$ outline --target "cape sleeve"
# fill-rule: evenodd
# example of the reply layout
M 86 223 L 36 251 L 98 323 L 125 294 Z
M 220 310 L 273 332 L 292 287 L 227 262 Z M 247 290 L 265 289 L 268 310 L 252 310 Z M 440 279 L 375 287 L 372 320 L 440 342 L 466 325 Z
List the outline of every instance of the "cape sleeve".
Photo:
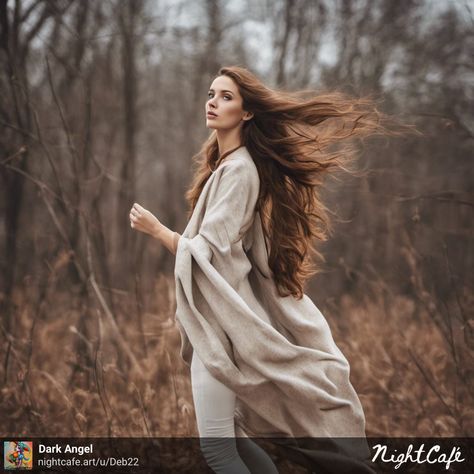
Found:
M 186 232 L 178 239 L 175 263 L 176 303 L 176 321 L 181 334 L 181 355 L 185 362 L 190 366 L 193 349 L 197 349 L 199 355 L 210 371 L 217 375 L 226 369 L 230 375 L 236 368 L 232 362 L 232 347 L 221 320 L 214 309 L 222 299 L 240 299 L 237 291 L 239 282 L 250 269 L 251 265 L 242 249 L 242 241 L 246 231 L 252 225 L 259 189 L 259 180 L 257 170 L 245 162 L 238 160 L 231 161 L 222 164 L 215 172 L 204 206 L 204 214 L 196 234 L 192 237 L 185 236 Z
M 222 171 L 211 188 L 203 219 L 200 226 L 199 231 L 194 240 L 206 246 L 207 250 L 206 254 L 208 258 L 213 255 L 228 256 L 233 245 L 241 239 L 253 216 L 258 190 L 255 185 L 255 177 L 247 164 L 240 162 L 230 162 L 222 166 Z M 187 245 L 193 245 L 192 239 L 188 239 Z

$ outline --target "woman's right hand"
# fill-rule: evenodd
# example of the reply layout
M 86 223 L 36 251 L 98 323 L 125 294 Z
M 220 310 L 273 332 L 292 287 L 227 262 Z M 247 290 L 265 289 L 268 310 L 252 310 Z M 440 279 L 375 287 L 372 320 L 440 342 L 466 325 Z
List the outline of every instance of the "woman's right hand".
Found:
M 141 206 L 137 203 L 134 203 L 129 215 L 131 223 L 131 227 L 139 231 L 149 234 L 155 238 L 159 238 L 159 234 L 164 226 L 163 225 L 156 216 L 155 216 L 149 211 Z

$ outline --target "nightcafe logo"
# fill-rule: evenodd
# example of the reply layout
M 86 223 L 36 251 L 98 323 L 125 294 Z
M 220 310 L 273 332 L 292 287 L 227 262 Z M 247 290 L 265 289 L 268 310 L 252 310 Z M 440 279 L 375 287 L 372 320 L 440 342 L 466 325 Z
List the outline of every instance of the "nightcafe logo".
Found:
M 437 444 L 433 445 L 427 452 L 424 448 L 424 443 L 417 449 L 413 451 L 413 445 L 410 444 L 405 452 L 396 453 L 387 453 L 387 446 L 379 444 L 372 446 L 376 451 L 372 459 L 373 463 L 378 459 L 383 462 L 397 463 L 394 467 L 395 469 L 399 468 L 401 464 L 409 462 L 421 464 L 427 463 L 430 464 L 446 464 L 445 469 L 448 470 L 452 462 L 462 462 L 466 459 L 460 458 L 461 454 L 461 451 L 459 447 L 453 447 L 449 455 L 444 453 L 439 453 L 441 447 Z
M 4 441 L 4 470 L 16 470 L 25 469 L 29 470 L 33 469 L 33 441 Z

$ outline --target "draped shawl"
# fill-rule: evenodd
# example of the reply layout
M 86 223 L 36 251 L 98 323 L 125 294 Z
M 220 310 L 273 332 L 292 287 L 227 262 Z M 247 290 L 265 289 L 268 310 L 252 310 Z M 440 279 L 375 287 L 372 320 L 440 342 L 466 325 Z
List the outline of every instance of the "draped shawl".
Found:
M 336 345 L 325 317 L 306 294 L 300 301 L 292 296 L 278 296 L 272 272 L 268 265 L 268 243 L 263 234 L 261 216 L 256 209 L 260 180 L 256 166 L 246 147 L 242 146 L 230 154 L 210 176 L 203 189 L 190 219 L 178 242 L 174 272 L 176 287 L 176 321 L 181 337 L 181 357 L 190 367 L 193 349 L 213 376 L 234 391 L 237 396 L 235 415 L 236 435 L 263 438 L 287 438 L 286 444 L 291 445 L 313 463 L 314 468 L 326 467 L 329 473 L 336 466 L 340 472 L 373 472 L 362 463 L 369 453 L 365 437 L 365 417 L 360 401 L 350 381 L 350 367 L 346 358 Z M 306 439 L 301 438 L 325 438 L 324 449 Z M 343 437 L 358 438 L 358 442 L 344 442 Z

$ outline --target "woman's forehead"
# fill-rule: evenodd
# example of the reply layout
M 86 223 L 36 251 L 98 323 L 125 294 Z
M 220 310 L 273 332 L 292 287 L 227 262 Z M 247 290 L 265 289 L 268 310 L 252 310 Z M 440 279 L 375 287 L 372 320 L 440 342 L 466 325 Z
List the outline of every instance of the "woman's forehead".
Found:
M 219 90 L 223 90 L 232 91 L 230 92 L 238 93 L 238 89 L 234 82 L 230 77 L 226 76 L 217 76 L 219 77 L 215 78 L 210 86 L 210 89 Z

